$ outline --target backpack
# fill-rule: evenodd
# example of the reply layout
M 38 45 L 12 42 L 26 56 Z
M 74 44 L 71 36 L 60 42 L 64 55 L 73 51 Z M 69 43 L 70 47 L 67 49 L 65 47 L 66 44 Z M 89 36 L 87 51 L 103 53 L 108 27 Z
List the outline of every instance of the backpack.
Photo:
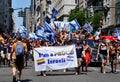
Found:
M 16 52 L 16 56 L 23 55 L 24 55 L 24 47 L 22 42 L 18 43 L 16 43 L 16 47 L 15 52 Z

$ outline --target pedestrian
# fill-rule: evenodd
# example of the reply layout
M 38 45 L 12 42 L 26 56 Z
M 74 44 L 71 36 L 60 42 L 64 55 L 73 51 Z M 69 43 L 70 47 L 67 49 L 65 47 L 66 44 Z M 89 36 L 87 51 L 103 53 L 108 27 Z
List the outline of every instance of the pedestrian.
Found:
M 112 41 L 110 46 L 109 44 L 109 56 L 111 64 L 111 71 L 112 73 L 116 72 L 117 64 L 117 57 L 118 59 L 117 54 L 117 48 L 115 47 L 117 47 L 114 41 Z
M 118 58 L 117 61 L 119 62 L 117 62 L 119 65 L 120 67 L 120 43 L 118 42 L 117 50 L 117 54 Z
M 78 75 L 80 72 L 80 68 L 82 64 L 82 53 L 83 49 L 82 40 L 81 42 L 78 38 L 76 42 L 76 49 L 77 59 L 78 67 L 75 68 L 75 72 L 76 70 L 75 75 Z
M 82 71 L 84 71 L 84 64 L 85 66 L 85 70 L 87 73 L 88 64 L 89 64 L 91 60 L 91 56 L 92 50 L 90 46 L 88 45 L 87 41 L 83 41 L 83 53 L 82 51 L 83 56 L 83 60 Z
M 5 66 L 8 62 L 7 63 L 8 59 L 7 61 L 8 53 L 8 44 L 7 39 L 5 39 L 3 45 L 3 56 L 4 54 L 3 59 L 3 65 Z
M 8 66 L 10 66 L 10 59 L 11 55 L 9 54 L 11 54 L 12 42 L 10 38 L 8 41 L 8 49 L 7 60 L 8 60 L 7 63 L 8 61 Z
M 22 38 L 20 37 L 18 37 L 17 40 L 12 46 L 11 55 L 12 53 L 12 68 L 13 78 L 13 82 L 21 82 L 21 78 L 22 70 L 24 67 L 24 54 L 27 53 L 27 48 L 26 44 L 22 42 Z M 16 81 L 16 71 L 18 73 L 17 76 L 18 76 Z
M 102 40 L 102 44 L 101 42 L 98 46 L 97 58 L 98 60 L 98 55 L 100 55 L 101 61 L 102 62 L 101 67 L 101 73 L 105 74 L 106 73 L 105 70 L 105 66 L 107 62 L 109 57 L 108 58 L 108 54 L 109 50 L 108 52 L 109 48 L 108 50 L 108 44 L 106 43 L 106 39 L 104 37 Z

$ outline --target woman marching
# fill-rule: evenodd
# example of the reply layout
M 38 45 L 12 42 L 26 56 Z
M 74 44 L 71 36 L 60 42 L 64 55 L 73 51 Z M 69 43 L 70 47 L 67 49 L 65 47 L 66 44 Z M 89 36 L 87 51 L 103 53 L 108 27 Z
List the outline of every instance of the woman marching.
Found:
M 85 66 L 85 70 L 87 73 L 88 64 L 89 64 L 91 60 L 91 56 L 92 50 L 90 46 L 88 45 L 86 41 L 83 41 L 83 53 L 82 51 L 83 57 L 83 65 L 86 65 Z M 83 70 L 83 66 L 82 67 L 82 72 Z

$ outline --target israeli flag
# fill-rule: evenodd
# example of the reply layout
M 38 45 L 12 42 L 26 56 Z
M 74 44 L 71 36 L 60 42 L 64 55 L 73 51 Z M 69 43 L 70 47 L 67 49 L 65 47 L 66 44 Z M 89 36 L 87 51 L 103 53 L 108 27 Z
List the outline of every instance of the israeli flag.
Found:
M 114 37 L 119 39 L 120 41 L 120 29 L 116 28 L 115 27 L 114 33 Z
M 27 36 L 27 28 L 23 26 L 21 26 L 18 28 L 18 32 L 22 38 L 26 38 Z
M 18 32 L 21 33 L 27 33 L 27 28 L 23 26 L 21 26 L 18 28 Z
M 46 33 L 46 39 L 47 41 L 55 43 L 56 42 L 56 38 L 54 33 Z
M 89 33 L 90 33 L 94 30 L 93 29 L 89 22 L 86 22 L 85 25 L 85 30 Z
M 39 37 L 40 36 L 41 37 L 45 37 L 45 33 L 44 30 L 45 32 L 44 27 L 37 26 L 37 31 L 36 35 Z
M 30 34 L 29 32 L 29 39 L 34 39 L 36 36 L 36 34 L 31 32 Z
M 51 33 L 55 33 L 54 32 L 50 24 L 48 24 L 45 20 L 44 23 L 45 32 Z
M 51 18 L 56 18 L 56 16 L 58 13 L 58 12 L 54 7 L 52 10 L 52 14 Z
M 70 24 L 72 26 L 73 26 L 75 30 L 82 28 L 81 27 L 77 20 L 75 19 L 71 21 Z

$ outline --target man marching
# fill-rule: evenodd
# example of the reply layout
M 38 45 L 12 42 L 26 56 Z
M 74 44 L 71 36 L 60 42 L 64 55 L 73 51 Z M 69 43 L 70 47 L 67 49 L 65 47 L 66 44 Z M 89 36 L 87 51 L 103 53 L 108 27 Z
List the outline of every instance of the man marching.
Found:
M 23 39 L 20 37 L 18 37 L 17 40 L 12 46 L 11 55 L 12 53 L 12 68 L 13 78 L 13 82 L 17 82 L 21 82 L 20 79 L 21 81 L 21 76 L 22 70 L 24 66 L 24 55 L 27 51 L 27 47 L 26 44 L 21 41 Z M 17 71 L 18 75 L 17 81 L 16 80 L 16 73 Z

